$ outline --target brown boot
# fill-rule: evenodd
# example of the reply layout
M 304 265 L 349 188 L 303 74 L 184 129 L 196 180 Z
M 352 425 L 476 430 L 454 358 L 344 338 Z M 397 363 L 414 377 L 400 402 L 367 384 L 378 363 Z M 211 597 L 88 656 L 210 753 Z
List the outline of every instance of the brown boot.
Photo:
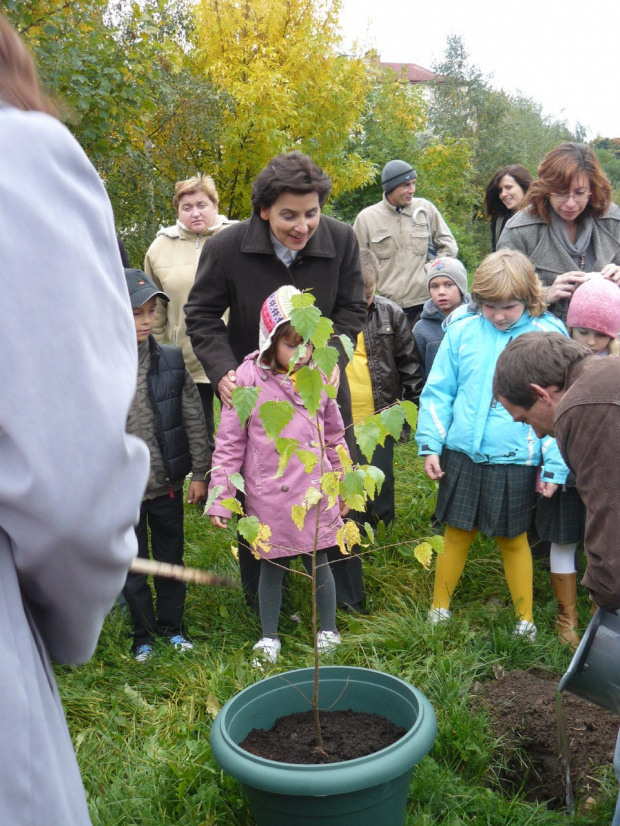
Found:
M 558 612 L 556 618 L 556 627 L 560 640 L 569 644 L 575 649 L 580 643 L 580 638 L 576 630 L 578 626 L 578 615 L 576 607 L 576 572 L 571 574 L 564 574 L 550 573 L 552 588 L 558 603 Z

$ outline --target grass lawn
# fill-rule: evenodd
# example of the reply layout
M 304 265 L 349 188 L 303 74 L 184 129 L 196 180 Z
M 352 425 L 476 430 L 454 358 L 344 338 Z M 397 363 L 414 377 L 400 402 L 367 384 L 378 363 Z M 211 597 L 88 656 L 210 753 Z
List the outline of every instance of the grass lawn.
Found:
M 477 539 L 453 603 L 453 621 L 447 626 L 432 630 L 426 621 L 434 575 L 415 562 L 411 540 L 428 536 L 435 488 L 425 477 L 413 443 L 397 446 L 397 523 L 385 547 L 365 556 L 365 579 L 371 616 L 359 618 L 340 613 L 338 620 L 343 639 L 333 662 L 380 669 L 406 679 L 426 694 L 436 711 L 440 733 L 432 750 L 414 770 L 406 826 L 477 824 L 532 826 L 539 824 L 609 824 L 617 791 L 611 766 L 604 776 L 610 794 L 601 796 L 594 811 L 571 817 L 502 793 L 496 781 L 502 761 L 484 714 L 472 714 L 468 704 L 473 683 L 493 678 L 493 666 L 500 663 L 505 670 L 541 667 L 559 676 L 570 662 L 570 653 L 556 641 L 553 625 L 555 609 L 545 568 L 535 563 L 535 620 L 540 632 L 536 644 L 511 637 L 514 620 L 499 553 L 493 542 Z M 211 721 L 222 704 L 240 689 L 260 678 L 250 667 L 251 647 L 261 635 L 258 621 L 245 606 L 240 591 L 189 585 L 185 624 L 196 650 L 182 655 L 160 646 L 152 660 L 138 665 L 130 654 L 130 624 L 125 609 L 115 609 L 108 617 L 93 661 L 80 668 L 56 667 L 56 675 L 87 791 L 94 826 L 251 826 L 253 819 L 237 783 L 220 772 L 211 755 L 208 738 Z M 310 621 L 310 586 L 305 576 L 292 577 L 291 604 L 281 620 L 282 653 L 274 672 L 312 665 Z M 232 534 L 214 529 L 196 508 L 187 508 L 185 564 L 236 575 L 236 564 L 230 552 Z M 580 610 L 584 626 L 589 616 L 586 593 L 581 594 Z M 302 618 L 299 625 L 288 619 L 293 610 Z

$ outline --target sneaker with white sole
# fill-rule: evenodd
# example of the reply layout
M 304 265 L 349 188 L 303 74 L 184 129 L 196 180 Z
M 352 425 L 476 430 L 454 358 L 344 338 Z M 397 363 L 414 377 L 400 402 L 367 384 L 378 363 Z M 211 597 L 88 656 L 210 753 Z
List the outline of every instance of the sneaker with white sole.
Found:
M 341 642 L 341 637 L 338 631 L 319 631 L 317 635 L 317 644 L 319 653 L 328 653 L 333 651 Z
M 150 659 L 153 655 L 153 646 L 149 644 L 142 644 L 137 647 L 134 653 L 134 657 L 137 662 L 144 662 Z
M 262 669 L 264 661 L 274 664 L 278 661 L 278 655 L 281 648 L 281 643 L 279 639 L 268 637 L 262 637 L 253 647 L 253 651 L 257 652 L 257 656 L 252 660 L 252 667 Z
M 182 652 L 190 650 L 193 650 L 194 645 L 180 634 L 178 634 L 169 638 L 169 642 L 177 651 Z
M 428 613 L 428 620 L 431 624 L 436 625 L 449 621 L 451 618 L 451 614 L 450 610 L 443 608 L 439 607 L 437 608 L 431 608 Z
M 533 642 L 536 640 L 537 632 L 536 626 L 531 622 L 524 620 L 519 620 L 514 627 L 513 636 L 521 636 Z

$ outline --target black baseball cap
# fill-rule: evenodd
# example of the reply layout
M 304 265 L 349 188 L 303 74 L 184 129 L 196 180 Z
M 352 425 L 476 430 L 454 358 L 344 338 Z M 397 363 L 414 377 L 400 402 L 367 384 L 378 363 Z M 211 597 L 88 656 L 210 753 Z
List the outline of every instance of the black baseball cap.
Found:
M 126 277 L 132 308 L 138 308 L 144 305 L 148 300 L 154 296 L 158 297 L 167 302 L 169 301 L 169 297 L 155 285 L 155 284 L 143 271 L 132 268 L 125 268 L 124 272 Z

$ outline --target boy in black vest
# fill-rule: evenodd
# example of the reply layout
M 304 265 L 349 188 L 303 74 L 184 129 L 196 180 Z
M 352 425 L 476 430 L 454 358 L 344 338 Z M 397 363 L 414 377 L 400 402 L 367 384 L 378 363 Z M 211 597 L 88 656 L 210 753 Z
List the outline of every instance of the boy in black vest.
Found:
M 207 484 L 204 480 L 210 464 L 210 458 L 205 421 L 199 394 L 194 382 L 185 366 L 181 349 L 168 345 L 159 345 L 150 333 L 154 325 L 157 299 L 170 300 L 141 270 L 125 269 L 136 329 L 138 346 L 138 373 L 136 394 L 127 418 L 127 431 L 143 439 L 149 448 L 151 463 L 149 479 L 140 512 L 140 521 L 136 528 L 139 557 L 149 558 L 148 532 L 150 528 L 152 555 L 156 561 L 183 565 L 183 487 L 186 476 L 193 471 L 188 494 L 188 503 L 198 503 L 206 496 Z M 130 610 L 133 626 L 133 655 L 139 663 L 152 657 L 155 635 L 163 636 L 178 651 L 189 651 L 193 646 L 181 633 L 186 587 L 184 583 L 154 576 L 157 605 L 155 610 L 151 589 L 146 575 L 129 573 L 123 593 Z

